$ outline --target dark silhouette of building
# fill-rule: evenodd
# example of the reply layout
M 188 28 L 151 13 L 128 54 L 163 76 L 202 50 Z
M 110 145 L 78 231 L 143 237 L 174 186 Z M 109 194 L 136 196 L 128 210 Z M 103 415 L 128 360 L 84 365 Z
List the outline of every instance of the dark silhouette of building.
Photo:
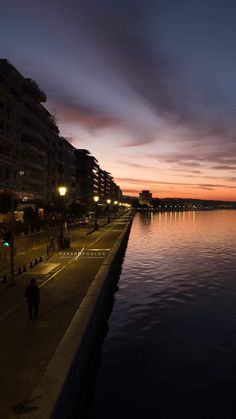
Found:
M 96 158 L 90 154 L 89 150 L 83 149 L 75 149 L 76 161 L 76 176 L 78 187 L 81 204 L 82 203 L 88 207 L 86 208 L 91 208 L 94 206 L 93 197 L 98 196 L 103 203 L 106 199 L 117 200 L 117 201 L 122 199 L 122 192 L 118 185 L 115 183 L 113 178 L 110 173 L 106 171 L 101 169 Z
M 142 190 L 142 191 L 139 195 L 139 202 L 141 205 L 145 205 L 150 206 L 152 201 L 152 193 L 148 190 Z

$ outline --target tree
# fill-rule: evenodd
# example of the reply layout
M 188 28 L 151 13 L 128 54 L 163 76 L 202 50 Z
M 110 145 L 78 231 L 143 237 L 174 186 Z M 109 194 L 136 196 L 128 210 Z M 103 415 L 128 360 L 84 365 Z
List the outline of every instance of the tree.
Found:
M 24 233 L 27 234 L 28 234 L 30 227 L 31 232 L 33 232 L 36 226 L 38 219 L 38 215 L 36 211 L 31 207 L 27 207 L 25 208 L 24 209 Z
M 10 193 L 3 193 L 1 194 L 0 195 L 0 213 L 5 214 L 6 214 L 11 211 L 11 202 L 12 198 Z M 18 202 L 14 197 L 13 199 L 13 208 L 14 210 L 17 208 Z
M 86 206 L 79 203 L 75 201 L 74 201 L 70 204 L 69 209 L 69 211 L 70 215 L 76 218 L 85 215 L 87 211 L 87 207 Z

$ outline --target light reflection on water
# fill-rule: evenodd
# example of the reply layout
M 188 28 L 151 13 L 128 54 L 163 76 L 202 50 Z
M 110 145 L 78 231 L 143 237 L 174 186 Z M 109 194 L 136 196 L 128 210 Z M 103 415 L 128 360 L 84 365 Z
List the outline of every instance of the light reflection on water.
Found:
M 154 418 L 169 419 L 178 418 L 199 419 L 203 418 L 220 419 L 236 418 L 236 404 L 235 400 L 236 381 L 236 211 L 210 211 L 204 212 L 141 213 L 135 216 L 119 283 L 119 290 L 115 297 L 115 304 L 109 323 L 109 332 L 103 346 L 101 368 L 98 375 L 95 395 L 90 411 L 90 418 Z

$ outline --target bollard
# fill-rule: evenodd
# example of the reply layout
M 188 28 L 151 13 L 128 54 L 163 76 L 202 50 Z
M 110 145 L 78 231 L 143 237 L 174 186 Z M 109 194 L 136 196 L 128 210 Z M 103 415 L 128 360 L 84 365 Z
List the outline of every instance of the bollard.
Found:
M 25 264 L 23 267 L 23 272 L 26 272 L 27 270 Z
M 38 262 L 37 258 L 35 258 L 34 265 L 35 267 L 38 263 Z
M 2 281 L 3 283 L 7 283 L 7 279 L 6 275 L 3 275 L 3 280 Z

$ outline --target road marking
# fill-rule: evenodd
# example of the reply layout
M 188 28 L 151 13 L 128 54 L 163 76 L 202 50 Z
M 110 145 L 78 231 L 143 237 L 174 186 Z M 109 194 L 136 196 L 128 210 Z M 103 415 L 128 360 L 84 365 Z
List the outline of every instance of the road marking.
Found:
M 109 251 L 112 249 L 101 248 L 99 249 L 90 249 L 90 251 L 100 251 L 98 252 L 103 251 Z
M 103 256 L 81 256 L 80 259 L 105 259 L 106 256 L 105 255 Z
M 17 304 L 0 317 L 0 322 L 10 315 L 11 313 L 25 303 L 25 299 L 21 299 L 23 300 Z M 40 285 L 39 284 L 39 288 L 41 288 L 44 286 L 52 279 L 57 275 L 64 269 L 66 268 L 66 265 L 64 266 L 52 275 L 45 281 Z M 87 249 L 103 237 L 105 234 L 113 229 L 114 225 L 112 225 L 109 229 L 105 230 L 103 234 L 101 235 L 88 246 Z M 67 263 L 67 265 L 73 261 L 73 259 Z M 87 248 L 83 248 L 83 250 L 85 249 Z M 98 250 L 102 251 L 101 250 L 101 249 Z M 82 250 L 80 253 L 81 254 Z
M 108 229 L 99 237 L 86 248 L 89 248 L 91 246 L 103 237 L 108 231 L 112 230 L 113 226 L 112 226 Z
M 21 302 L 17 304 L 3 315 L 0 317 L 0 321 L 4 320 L 7 316 L 8 318 L 8 314 L 9 316 L 12 312 L 23 304 L 24 300 L 21 301 Z
M 38 287 L 41 288 L 45 285 L 59 273 L 64 269 L 67 267 L 65 266 L 64 266 L 52 275 L 44 282 Z
M 79 260 L 78 259 L 81 255 L 85 248 L 81 248 L 83 249 L 79 252 L 78 253 L 78 254 L 75 258 L 75 260 Z
M 112 229 L 112 232 L 119 232 L 123 231 L 123 229 Z

